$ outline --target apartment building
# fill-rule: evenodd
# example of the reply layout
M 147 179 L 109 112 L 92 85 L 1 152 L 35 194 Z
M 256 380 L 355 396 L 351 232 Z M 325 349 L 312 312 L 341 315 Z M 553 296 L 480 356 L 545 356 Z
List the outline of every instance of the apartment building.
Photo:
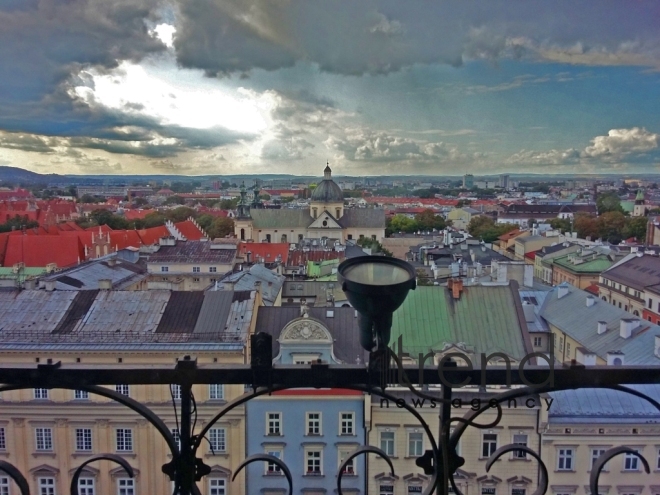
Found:
M 624 255 L 619 255 L 609 250 L 592 249 L 584 248 L 577 252 L 567 254 L 553 258 L 550 262 L 552 265 L 552 285 L 558 285 L 564 282 L 583 289 L 598 283 L 600 274 L 612 266 L 618 260 L 622 259 Z
M 0 291 L 0 317 L 4 324 L 0 342 L 0 356 L 4 364 L 38 365 L 52 362 L 80 366 L 82 371 L 93 366 L 118 367 L 144 365 L 172 367 L 185 355 L 195 356 L 199 364 L 221 363 L 240 364 L 245 362 L 247 336 L 254 330 L 258 294 L 251 292 L 192 293 L 161 291 L 126 292 L 122 291 L 26 291 Z M 145 419 L 120 404 L 82 390 L 36 388 L 3 392 L 0 404 L 0 456 L 18 468 L 27 478 L 32 493 L 52 495 L 68 494 L 73 471 L 92 455 L 107 453 L 121 455 L 135 471 L 135 478 L 129 478 L 120 466 L 105 460 L 92 463 L 85 469 L 78 486 L 95 495 L 143 495 L 172 493 L 172 484 L 160 468 L 172 459 L 165 441 Z M 243 408 L 236 408 L 211 429 L 200 453 L 212 472 L 199 486 L 203 494 L 245 494 L 243 474 L 230 486 L 231 476 L 245 456 L 245 424 Z M 176 438 L 178 425 L 175 410 L 181 392 L 176 385 L 166 386 L 111 384 L 109 388 L 139 401 L 160 416 L 171 429 Z M 197 407 L 197 433 L 227 401 L 243 394 L 243 386 L 214 384 L 193 386 Z
M 551 494 L 591 495 L 587 481 L 598 457 L 612 447 L 628 446 L 640 453 L 648 461 L 651 472 L 647 474 L 643 472 L 642 460 L 631 454 L 619 455 L 610 460 L 602 471 L 599 480 L 599 493 L 610 495 L 657 495 L 660 491 L 660 411 L 647 401 L 620 391 L 605 389 L 581 389 L 549 393 L 549 398 L 553 403 L 551 409 L 541 409 L 540 435 L 542 440 L 542 455 L 549 473 L 549 488 Z M 657 401 L 660 397 L 660 385 L 630 386 Z
M 660 323 L 660 258 L 656 255 L 639 253 L 630 254 L 625 260 L 602 273 L 599 279 L 599 298 L 646 320 L 655 323 Z
M 213 283 L 219 280 L 228 272 L 232 271 L 236 257 L 237 245 L 229 239 L 218 242 L 204 241 L 178 240 L 173 236 L 159 238 L 159 249 L 147 258 L 147 270 L 150 276 L 148 284 L 150 289 L 159 289 L 183 291 L 190 291 L 203 290 Z
M 536 254 L 534 261 L 534 278 L 548 284 L 552 284 L 553 276 L 553 266 L 551 262 L 554 258 L 560 257 L 564 255 L 574 253 L 580 250 L 580 246 L 576 244 L 571 244 L 565 241 L 564 243 L 542 247 Z

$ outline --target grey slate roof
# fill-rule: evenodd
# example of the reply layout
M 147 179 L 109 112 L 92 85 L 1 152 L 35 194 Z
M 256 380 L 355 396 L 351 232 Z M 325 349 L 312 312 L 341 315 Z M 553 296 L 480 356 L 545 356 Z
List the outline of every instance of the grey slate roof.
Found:
M 603 276 L 609 279 L 625 285 L 633 287 L 639 290 L 643 290 L 647 287 L 651 287 L 660 284 L 660 256 L 644 255 L 642 256 L 634 257 L 623 263 L 617 265 L 604 272 Z
M 117 259 L 115 263 L 108 260 L 93 260 L 46 277 L 42 277 L 42 281 L 56 280 L 55 290 L 94 290 L 99 289 L 99 281 L 103 279 L 111 280 L 113 289 L 120 290 L 147 277 L 146 269 L 139 265 L 123 260 Z
M 565 283 L 560 285 L 568 288 L 568 293 L 558 300 L 557 294 L 559 286 L 554 288 L 547 295 L 539 314 L 548 322 L 561 330 L 581 344 L 586 349 L 597 354 L 601 358 L 606 359 L 607 352 L 619 350 L 624 353 L 624 360 L 626 364 L 660 364 L 660 360 L 653 355 L 655 335 L 660 335 L 660 326 L 652 324 L 645 320 L 641 320 L 640 326 L 633 330 L 631 338 L 625 339 L 620 336 L 620 323 L 622 319 L 640 319 L 615 306 L 595 297 L 595 304 L 590 307 L 586 307 L 586 298 L 594 295 Z M 597 334 L 598 321 L 605 321 L 607 325 L 607 331 L 601 335 Z
M 236 249 L 211 249 L 213 243 L 208 241 L 177 241 L 175 246 L 160 246 L 160 249 L 149 257 L 148 263 L 209 263 L 228 264 L 232 263 L 236 255 Z
M 245 343 L 254 308 L 255 294 L 229 291 L 222 293 L 200 292 L 172 292 L 164 290 L 144 291 L 60 291 L 25 290 L 21 291 L 0 291 L 0 349 L 7 349 L 12 346 L 84 345 L 120 345 L 169 344 L 193 341 L 197 343 L 229 343 L 241 345 Z M 226 300 L 226 304 L 221 304 L 220 299 Z
M 385 210 L 377 208 L 359 208 L 355 209 L 344 209 L 344 214 L 337 222 L 345 228 L 385 228 L 386 224 Z
M 523 304 L 526 302 L 534 306 L 535 317 L 533 322 L 527 321 L 527 326 L 530 333 L 544 332 L 548 332 L 549 328 L 546 322 L 539 314 L 548 293 L 548 290 L 520 290 L 519 292 L 521 300 Z
M 307 228 L 314 220 L 311 216 L 308 209 L 252 209 L 250 212 L 253 222 L 253 228 L 259 229 L 300 228 Z
M 310 307 L 308 316 L 322 322 L 329 330 L 334 340 L 333 347 L 333 352 L 336 358 L 345 363 L 355 364 L 358 355 L 362 363 L 368 362 L 368 353 L 362 349 L 359 343 L 359 335 L 356 312 L 353 308 L 346 308 L 342 307 L 334 308 Z M 265 332 L 273 336 L 273 358 L 279 354 L 279 344 L 278 339 L 281 331 L 286 324 L 300 316 L 300 307 L 261 307 L 258 312 L 255 333 Z M 333 317 L 326 317 L 329 309 L 333 311 Z
M 550 423 L 660 423 L 660 412 L 651 404 L 645 400 L 623 392 L 609 389 L 590 388 L 590 389 L 567 390 L 549 393 L 554 400 L 548 414 Z M 649 396 L 657 401 L 660 400 L 660 384 L 651 385 L 629 385 L 628 388 L 634 389 Z
M 272 305 L 276 299 L 280 291 L 285 280 L 284 275 L 279 275 L 260 264 L 254 264 L 247 270 L 231 273 L 220 281 L 221 284 L 231 285 L 233 290 L 238 291 L 247 291 L 258 290 L 260 282 L 262 299 L 265 305 Z M 218 290 L 224 290 L 220 284 Z M 210 291 L 216 290 L 215 288 Z
M 285 298 L 312 297 L 316 298 L 315 306 L 326 306 L 327 293 L 330 291 L 334 297 L 334 301 L 346 301 L 347 297 L 341 288 L 341 284 L 337 282 L 315 281 L 302 281 L 295 280 L 291 281 L 285 281 L 282 290 L 283 304 Z

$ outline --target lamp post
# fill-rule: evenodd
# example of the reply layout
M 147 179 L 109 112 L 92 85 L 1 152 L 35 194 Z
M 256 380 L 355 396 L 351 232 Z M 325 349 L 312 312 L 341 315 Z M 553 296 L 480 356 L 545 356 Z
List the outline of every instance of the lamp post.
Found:
M 341 263 L 338 268 L 338 279 L 349 301 L 358 313 L 358 323 L 360 331 L 360 344 L 366 351 L 384 351 L 389 343 L 393 312 L 400 307 L 410 290 L 416 288 L 416 272 L 412 265 L 396 258 L 376 256 L 361 256 L 348 259 Z

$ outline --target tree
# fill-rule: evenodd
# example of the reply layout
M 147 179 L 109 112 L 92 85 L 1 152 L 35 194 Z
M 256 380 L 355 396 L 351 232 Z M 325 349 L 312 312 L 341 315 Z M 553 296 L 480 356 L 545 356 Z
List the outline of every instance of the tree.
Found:
M 570 219 L 566 218 L 553 218 L 549 223 L 553 229 L 561 231 L 563 233 L 571 231 L 571 223 Z
M 471 201 L 467 199 L 461 199 L 457 202 L 456 207 L 457 208 L 461 208 L 465 206 L 469 206 L 471 203 Z
M 392 232 L 413 232 L 417 230 L 417 225 L 416 221 L 402 214 L 398 214 L 391 218 L 390 222 L 389 227 Z
M 618 211 L 607 211 L 598 217 L 596 222 L 598 230 L 598 233 L 601 239 L 614 244 L 618 244 L 623 239 L 623 230 L 626 222 L 626 218 L 624 214 Z
M 218 238 L 222 238 L 234 233 L 234 222 L 231 218 L 223 217 L 216 217 L 213 221 L 211 225 L 206 229 L 205 229 L 211 239 Z
M 615 192 L 606 192 L 598 195 L 596 202 L 598 213 L 600 215 L 607 212 L 618 212 L 625 213 L 620 203 L 620 199 Z
M 235 209 L 239 201 L 239 198 L 234 198 L 232 199 L 224 199 L 220 201 L 219 205 L 220 209 L 227 210 Z
M 214 216 L 207 214 L 202 214 L 196 219 L 198 224 L 205 230 L 209 228 L 212 224 L 214 220 Z
M 22 216 L 16 215 L 12 218 L 9 218 L 6 223 L 0 225 L 0 232 L 9 232 L 15 230 L 19 230 L 23 228 L 34 228 L 39 226 L 39 223 L 37 221 L 28 219 L 27 215 Z
M 630 217 L 626 218 L 626 222 L 622 234 L 622 238 L 627 239 L 633 237 L 639 242 L 643 241 L 646 237 L 647 227 L 647 222 L 648 222 L 646 217 Z
M 166 212 L 166 217 L 173 222 L 179 222 L 184 221 L 191 217 L 196 218 L 198 214 L 197 211 L 189 207 L 181 206 Z
M 103 209 L 96 209 L 90 213 L 90 217 L 96 225 L 106 225 L 114 230 L 120 230 L 128 228 L 129 223 L 124 217 L 114 214 L 110 211 Z
M 502 235 L 518 229 L 518 225 L 508 223 L 500 224 L 496 223 L 491 217 L 481 215 L 481 216 L 473 217 L 468 226 L 468 232 L 474 237 L 482 240 L 487 243 L 493 242 Z
M 153 212 L 146 215 L 143 220 L 143 224 L 142 228 L 150 228 L 158 226 L 164 225 L 167 219 L 162 213 L 158 212 Z
M 147 199 L 143 197 L 136 197 L 133 201 L 133 205 L 137 207 L 139 207 L 147 205 L 148 203 Z
M 532 218 L 531 218 L 527 221 L 528 226 L 531 230 L 532 227 L 539 222 L 536 219 Z
M 170 196 L 163 202 L 167 205 L 178 204 L 182 205 L 186 203 L 185 202 L 184 198 L 178 195 L 172 195 L 174 196 Z
M 417 285 L 420 286 L 433 286 L 434 282 L 432 278 L 430 278 L 425 270 L 421 268 L 417 268 L 416 270 L 417 280 Z
M 586 213 L 577 213 L 574 218 L 574 229 L 577 233 L 578 237 L 583 238 L 590 237 L 593 241 L 599 237 L 599 231 L 597 223 L 595 217 Z
M 425 230 L 434 230 L 432 229 L 442 230 L 446 227 L 446 223 L 444 218 L 440 215 L 436 215 L 434 211 L 430 209 L 426 209 L 420 213 L 415 216 L 415 222 L 417 223 L 418 229 Z

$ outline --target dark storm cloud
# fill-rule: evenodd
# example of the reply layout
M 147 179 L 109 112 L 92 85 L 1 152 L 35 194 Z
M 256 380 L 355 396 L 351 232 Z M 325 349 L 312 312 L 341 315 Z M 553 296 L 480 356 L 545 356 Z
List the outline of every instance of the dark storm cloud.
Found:
M 460 66 L 465 58 L 496 60 L 501 57 L 519 58 L 524 56 L 584 64 L 638 64 L 656 65 L 660 59 L 657 24 L 660 13 L 658 2 L 638 2 L 633 6 L 619 2 L 533 1 L 523 2 L 497 1 L 431 2 L 420 4 L 401 2 L 366 0 L 360 2 L 291 0 L 284 2 L 265 0 L 181 0 L 179 22 L 175 45 L 179 63 L 185 67 L 201 68 L 211 75 L 244 74 L 255 68 L 270 70 L 293 66 L 298 61 L 313 62 L 325 71 L 349 75 L 389 73 L 411 65 L 440 63 Z

